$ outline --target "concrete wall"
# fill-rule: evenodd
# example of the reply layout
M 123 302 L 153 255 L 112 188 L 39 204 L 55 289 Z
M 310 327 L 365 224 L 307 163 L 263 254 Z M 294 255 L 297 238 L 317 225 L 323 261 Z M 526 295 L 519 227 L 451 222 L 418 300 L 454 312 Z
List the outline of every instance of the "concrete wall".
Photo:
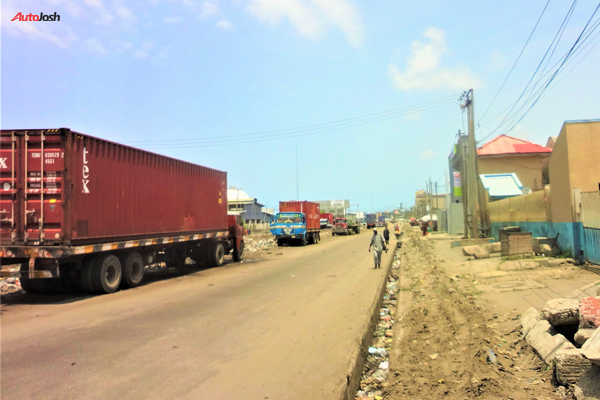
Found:
M 463 203 L 451 203 L 447 209 L 448 233 L 452 235 L 464 235 L 464 224 Z
M 487 203 L 487 214 L 491 223 L 496 222 L 523 221 L 521 222 L 550 222 L 551 195 L 550 188 L 524 195 L 518 196 Z
M 563 252 L 567 252 L 578 259 L 582 247 L 583 231 L 582 224 L 577 222 L 571 223 L 535 222 L 507 221 L 509 222 L 491 222 L 491 235 L 498 241 L 500 240 L 499 236 L 498 229 L 510 226 L 520 226 L 522 231 L 532 232 L 532 237 L 555 237 L 559 234 L 557 242 L 559 247 Z
M 542 160 L 548 157 L 547 153 L 543 155 L 537 154 L 532 155 L 513 155 L 491 156 L 482 156 L 478 157 L 478 174 L 516 173 L 523 186 L 531 188 L 533 190 L 538 190 L 543 189 L 542 180 Z

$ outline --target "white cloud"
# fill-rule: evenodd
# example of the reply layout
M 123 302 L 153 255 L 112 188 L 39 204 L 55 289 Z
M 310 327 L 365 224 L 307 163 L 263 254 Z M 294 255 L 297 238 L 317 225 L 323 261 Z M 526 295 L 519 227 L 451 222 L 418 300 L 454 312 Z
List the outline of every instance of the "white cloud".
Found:
M 164 22 L 171 24 L 173 24 L 178 23 L 182 21 L 182 18 L 178 17 L 168 17 L 164 19 Z
M 95 55 L 102 56 L 102 55 L 106 55 L 108 53 L 105 47 L 95 38 L 91 38 L 87 40 L 86 39 L 85 43 L 87 51 Z
M 216 15 L 220 12 L 220 7 L 213 2 L 208 0 L 203 2 L 200 8 L 200 12 L 197 18 L 201 20 L 209 18 Z
M 246 12 L 259 20 L 274 26 L 280 24 L 282 20 L 287 20 L 299 35 L 314 40 L 321 38 L 328 27 L 333 26 L 341 31 L 351 45 L 358 48 L 364 44 L 364 33 L 360 14 L 351 0 L 250 0 L 250 4 L 246 8 Z
M 445 31 L 435 28 L 428 28 L 423 35 L 431 40 L 428 44 L 414 40 L 411 46 L 411 55 L 407 62 L 405 71 L 401 72 L 396 63 L 390 63 L 388 67 L 388 74 L 398 90 L 407 91 L 413 89 L 433 90 L 438 89 L 466 89 L 480 86 L 479 80 L 467 67 L 458 65 L 453 68 L 445 68 L 441 66 L 442 55 L 448 52 L 445 37 Z
M 150 52 L 154 47 L 154 43 L 150 41 L 148 41 L 143 43 L 141 47 L 132 54 L 134 58 L 142 59 L 147 58 L 150 56 Z
M 224 30 L 229 30 L 233 28 L 233 23 L 229 21 L 227 21 L 223 20 L 225 21 L 219 21 L 216 25 L 217 28 Z
M 116 13 L 118 17 L 119 17 L 121 21 L 121 25 L 126 29 L 132 29 L 134 25 L 138 22 L 138 18 L 128 9 L 125 7 L 121 6 L 117 6 L 116 9 Z
M 84 2 L 86 5 L 98 8 L 104 8 L 104 6 L 102 0 L 84 0 Z
M 435 154 L 433 150 L 429 149 L 428 149 L 421 153 L 420 158 L 421 159 L 431 159 L 434 155 Z
M 356 48 L 358 48 L 362 46 L 364 42 L 364 36 L 362 23 L 360 15 L 356 7 L 347 0 L 312 0 L 315 5 L 322 10 L 325 14 L 332 22 L 336 26 L 345 34 L 349 43 Z
M 116 39 L 111 42 L 111 45 L 115 48 L 115 52 L 118 53 L 122 53 L 133 49 L 133 44 L 129 42 L 120 39 Z
M 322 29 L 321 23 L 312 9 L 308 7 L 300 0 L 252 0 L 251 4 L 246 7 L 247 12 L 256 18 L 273 26 L 279 24 L 282 19 L 286 18 L 301 36 L 307 37 L 311 39 L 317 39 L 321 33 Z

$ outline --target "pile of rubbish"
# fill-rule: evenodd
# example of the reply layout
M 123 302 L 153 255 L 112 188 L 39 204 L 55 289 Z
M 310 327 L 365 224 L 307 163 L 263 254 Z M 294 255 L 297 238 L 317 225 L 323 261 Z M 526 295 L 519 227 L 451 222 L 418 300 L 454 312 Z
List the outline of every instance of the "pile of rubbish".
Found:
M 255 240 L 249 237 L 245 237 L 244 240 L 245 247 L 245 251 L 252 253 L 254 253 L 258 251 L 265 250 L 269 248 L 277 246 L 276 242 L 273 238 L 265 239 Z
M 4 279 L 0 279 L 0 294 L 5 295 L 3 294 L 8 294 L 16 292 L 22 290 L 19 278 L 8 278 Z
M 379 313 L 379 322 L 373 334 L 373 338 L 372 346 L 368 348 L 368 353 L 365 365 L 363 369 L 360 387 L 356 395 L 356 399 L 363 400 L 381 400 L 383 391 L 388 376 L 389 364 L 389 354 L 392 346 L 393 328 L 395 322 L 394 317 L 396 310 L 395 306 L 397 298 L 398 288 L 398 283 L 396 278 L 389 276 L 386 291 L 383 297 L 383 303 Z

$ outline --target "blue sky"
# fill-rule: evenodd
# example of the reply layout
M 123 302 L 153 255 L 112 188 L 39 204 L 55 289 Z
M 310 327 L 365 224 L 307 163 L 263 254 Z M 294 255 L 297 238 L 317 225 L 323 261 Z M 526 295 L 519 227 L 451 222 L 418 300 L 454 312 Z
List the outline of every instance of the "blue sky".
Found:
M 483 118 L 479 120 L 510 70 L 547 1 L 512 1 L 426 2 L 327 0 L 37 0 L 2 1 L 1 128 L 66 128 L 227 171 L 229 182 L 271 207 L 296 197 L 295 151 L 298 150 L 300 198 L 309 200 L 348 199 L 362 210 L 380 210 L 414 203 L 414 194 L 429 177 L 443 185 L 447 158 L 458 130 L 463 130 L 463 116 L 456 100 L 463 90 L 475 87 L 475 117 L 481 126 L 477 138 L 488 136 L 505 116 L 488 121 L 516 100 L 540 62 L 569 9 L 567 2 L 550 2 L 539 25 L 507 83 Z M 564 120 L 599 118 L 600 45 L 583 58 L 599 39 L 593 35 L 559 74 L 532 110 L 508 134 L 545 145 L 548 136 L 558 134 Z M 597 4 L 579 0 L 546 71 L 572 46 Z M 61 14 L 60 22 L 11 22 L 16 13 Z

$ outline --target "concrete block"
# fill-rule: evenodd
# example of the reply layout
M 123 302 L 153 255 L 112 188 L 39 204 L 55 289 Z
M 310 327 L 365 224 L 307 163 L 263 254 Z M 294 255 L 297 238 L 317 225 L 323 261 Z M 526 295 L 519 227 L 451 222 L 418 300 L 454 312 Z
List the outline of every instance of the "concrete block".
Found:
M 589 328 L 594 329 L 600 327 L 600 296 L 596 296 L 594 297 L 589 297 L 581 299 L 579 307 L 580 328 Z
M 591 336 L 594 333 L 595 329 L 584 329 L 580 328 L 574 336 L 575 345 L 581 348 L 585 343 Z
M 560 350 L 555 352 L 555 364 L 556 378 L 561 385 L 564 385 L 577 383 L 585 371 L 591 367 L 591 362 L 583 357 L 579 349 L 569 349 L 567 350 Z
M 581 350 L 582 355 L 589 360 L 595 365 L 600 366 L 600 328 L 597 328 L 591 336 L 585 343 L 582 347 Z
M 523 336 L 526 336 L 534 325 L 541 320 L 541 316 L 539 311 L 535 307 L 531 307 L 523 313 L 520 319 L 521 324 L 522 328 L 522 332 Z
M 554 299 L 548 301 L 541 312 L 542 318 L 548 321 L 552 326 L 573 325 L 579 323 L 579 300 L 575 299 Z
M 578 400 L 600 400 L 600 367 L 592 365 L 589 369 L 584 372 L 579 380 L 579 381 L 574 389 L 574 394 Z
M 474 254 L 475 259 L 478 259 L 489 258 L 490 254 L 486 249 L 481 246 L 476 246 L 474 250 Z
M 576 349 L 563 335 L 557 333 L 555 329 L 545 320 L 541 320 L 534 325 L 526 336 L 526 341 L 543 360 L 547 364 L 551 364 L 554 362 L 556 350 Z
M 489 253 L 493 253 L 500 252 L 501 250 L 501 243 L 499 242 L 493 242 L 495 243 L 484 244 L 480 246 L 489 252 Z

